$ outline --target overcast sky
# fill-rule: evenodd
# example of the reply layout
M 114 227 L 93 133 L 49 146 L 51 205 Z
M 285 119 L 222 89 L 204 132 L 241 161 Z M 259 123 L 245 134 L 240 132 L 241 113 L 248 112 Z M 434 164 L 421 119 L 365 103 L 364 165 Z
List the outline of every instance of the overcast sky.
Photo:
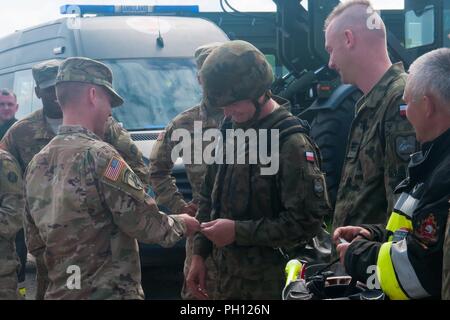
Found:
M 219 3 L 219 0 L 18 0 L 8 1 L 2 0 L 0 15 L 1 17 L 0 37 L 19 30 L 60 17 L 59 10 L 60 6 L 66 4 L 101 4 L 130 5 L 181 4 L 185 5 L 198 4 L 201 11 L 221 11 Z M 243 11 L 274 11 L 276 8 L 272 0 L 230 0 L 229 2 L 237 9 Z M 404 0 L 371 0 L 376 7 L 391 8 L 402 8 Z

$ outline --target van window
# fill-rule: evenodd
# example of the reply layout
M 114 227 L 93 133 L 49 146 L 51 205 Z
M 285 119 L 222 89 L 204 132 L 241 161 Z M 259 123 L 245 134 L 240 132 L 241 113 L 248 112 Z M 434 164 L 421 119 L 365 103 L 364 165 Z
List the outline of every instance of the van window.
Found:
M 131 59 L 109 60 L 103 61 L 111 67 L 114 75 L 114 86 L 118 93 L 124 98 L 125 102 L 123 106 L 113 109 L 113 115 L 127 130 L 160 129 L 164 128 L 175 116 L 184 111 L 199 104 L 202 96 L 201 89 L 197 79 L 197 69 L 193 59 L 172 58 L 166 59 Z
M 434 5 L 429 5 L 418 11 L 410 10 L 406 12 L 405 17 L 405 47 L 408 49 L 433 44 L 435 36 L 434 37 L 435 32 L 434 28 L 435 24 L 435 9 Z
M 445 1 L 444 6 L 444 11 L 443 15 L 444 21 L 444 25 L 443 38 L 444 36 L 443 42 L 443 46 L 446 47 L 450 47 L 450 3 L 449 1 Z
M 35 85 L 32 75 L 31 69 L 15 72 L 14 77 L 14 86 L 13 90 L 17 96 L 18 103 L 19 105 L 19 109 L 16 115 L 16 119 L 21 119 L 37 109 L 41 106 L 40 100 L 35 96 L 34 89 Z

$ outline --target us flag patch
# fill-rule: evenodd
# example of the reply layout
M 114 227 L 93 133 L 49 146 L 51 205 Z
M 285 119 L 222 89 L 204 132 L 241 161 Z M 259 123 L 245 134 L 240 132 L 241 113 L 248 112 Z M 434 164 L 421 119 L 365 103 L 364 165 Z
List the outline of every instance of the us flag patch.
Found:
M 314 162 L 315 160 L 315 156 L 313 152 L 307 152 L 305 153 L 306 159 L 309 162 Z
M 407 116 L 406 115 L 407 105 L 400 105 L 399 110 L 400 108 L 400 115 L 403 117 Z
M 125 167 L 125 163 L 120 159 L 114 157 L 110 162 L 104 174 L 104 177 L 112 181 L 117 181 L 123 168 Z

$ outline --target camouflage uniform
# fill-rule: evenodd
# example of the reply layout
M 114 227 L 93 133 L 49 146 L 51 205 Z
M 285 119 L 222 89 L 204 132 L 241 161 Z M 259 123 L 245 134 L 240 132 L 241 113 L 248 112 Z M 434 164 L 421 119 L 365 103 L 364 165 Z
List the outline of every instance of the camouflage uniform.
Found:
M 175 183 L 175 178 L 170 174 L 174 165 L 171 159 L 171 154 L 174 147 L 178 142 L 171 141 L 172 133 L 178 129 L 187 129 L 192 135 L 192 150 L 194 150 L 194 121 L 202 121 L 202 133 L 209 129 L 217 129 L 222 118 L 222 114 L 215 115 L 215 117 L 209 116 L 205 105 L 201 105 L 183 112 L 170 122 L 162 138 L 157 141 L 154 146 L 150 158 L 150 179 L 153 190 L 156 194 L 156 201 L 158 205 L 168 207 L 172 213 L 181 213 L 182 208 L 187 205 L 181 193 L 179 192 Z M 206 172 L 207 164 L 195 164 L 192 160 L 191 164 L 185 164 L 185 169 L 192 191 L 193 201 L 198 204 L 200 191 Z M 186 258 L 184 266 L 184 274 L 186 278 L 188 274 L 192 252 L 193 240 L 191 237 L 187 239 L 186 248 Z M 207 262 L 209 269 L 207 284 L 214 280 L 214 266 L 209 258 Z M 184 285 L 181 295 L 183 299 L 194 299 L 194 297 L 188 293 Z M 212 142 L 203 142 L 203 149 Z M 210 292 L 214 286 L 208 285 Z
M 375 224 L 386 224 L 387 219 L 392 211 L 395 200 L 393 190 L 406 176 L 406 171 L 409 161 L 409 155 L 415 152 L 418 148 L 414 130 L 406 118 L 403 108 L 404 103 L 402 99 L 405 85 L 406 77 L 403 67 L 400 63 L 392 66 L 372 90 L 359 101 L 356 106 L 356 116 L 352 124 L 334 215 L 333 229 L 347 225 L 359 225 L 364 223 Z
M 279 156 L 280 170 L 274 175 L 261 175 L 262 164 L 226 164 L 209 166 L 202 190 L 198 216 L 198 221 L 205 222 L 221 218 L 235 221 L 235 242 L 222 248 L 217 247 L 201 234 L 196 235 L 194 245 L 194 254 L 205 258 L 211 255 L 217 267 L 216 287 L 213 293 L 212 299 L 279 299 L 283 288 L 285 259 L 277 248 L 288 248 L 306 243 L 320 230 L 323 216 L 330 212 L 324 177 L 319 168 L 318 157 L 315 146 L 304 133 L 296 132 L 288 136 L 280 146 Z M 266 93 L 273 79 L 271 69 L 264 57 L 254 46 L 242 41 L 232 41 L 215 50 L 206 60 L 201 72 L 206 101 L 212 106 L 219 108 L 246 99 L 255 100 Z M 286 104 L 260 120 L 254 119 L 246 124 L 233 124 L 234 128 L 251 129 L 270 129 L 287 120 L 296 120 L 287 109 L 290 105 Z M 245 155 L 249 155 L 248 141 L 246 141 Z M 238 148 L 235 143 L 235 155 Z M 307 151 L 310 156 L 307 161 Z
M 23 174 L 32 158 L 46 146 L 56 135 L 47 121 L 43 109 L 39 109 L 23 119 L 17 122 L 6 134 L 0 142 L 2 148 L 10 152 L 17 160 L 21 168 Z M 104 140 L 113 146 L 121 155 L 139 177 L 141 181 L 147 185 L 149 183 L 148 176 L 148 169 L 143 160 L 142 154 L 132 140 L 130 135 L 117 121 L 110 117 L 105 127 L 105 133 Z M 58 68 L 61 62 L 57 60 L 50 60 L 33 67 L 33 75 L 38 87 L 44 89 L 55 85 Z M 36 257 L 37 277 L 37 286 L 36 299 L 43 299 L 47 285 L 46 270 L 41 257 Z
M 0 301 L 5 299 L 12 300 L 18 299 L 17 289 L 18 285 L 17 273 L 19 266 L 19 262 L 15 248 L 15 237 L 17 232 L 22 228 L 23 216 L 23 212 L 25 204 L 22 188 L 22 177 L 19 166 L 14 158 L 6 151 L 0 149 L 0 195 L 1 199 L 0 212 Z
M 150 180 L 152 189 L 156 194 L 157 205 L 166 207 L 173 213 L 179 213 L 187 204 L 182 195 L 178 190 L 175 182 L 175 178 L 171 175 L 174 164 L 171 159 L 172 149 L 180 142 L 171 140 L 174 131 L 180 129 L 185 129 L 191 133 L 192 151 L 194 150 L 194 122 L 199 121 L 202 123 L 201 134 L 210 129 L 217 129 L 223 117 L 222 113 L 212 117 L 208 115 L 208 111 L 205 105 L 199 105 L 180 114 L 169 123 L 165 130 L 153 147 L 150 159 Z M 192 160 L 191 164 L 185 164 L 186 172 L 187 176 L 192 188 L 192 196 L 194 201 L 197 202 L 200 189 L 206 170 L 206 164 L 195 164 Z M 209 142 L 204 142 L 202 150 L 211 143 Z
M 158 243 L 164 246 L 171 246 L 181 239 L 186 230 L 184 223 L 177 216 L 170 216 L 160 213 L 153 199 L 146 194 L 144 186 L 122 157 L 114 148 L 86 129 L 79 126 L 61 126 L 58 135 L 34 157 L 27 168 L 26 179 L 27 210 L 25 222 L 30 252 L 36 256 L 44 256 L 50 282 L 46 295 L 46 299 L 142 299 L 144 295 L 142 290 L 138 244 L 136 239 L 146 243 Z M 82 81 L 102 85 L 112 95 L 112 106 L 120 105 L 121 98 L 111 88 L 112 74 L 108 67 L 92 60 L 83 58 L 69 58 L 61 66 L 58 75 L 58 82 L 73 81 L 82 77 Z M 80 267 L 80 288 L 70 289 L 68 285 L 70 275 L 68 271 L 71 266 Z
M 218 248 L 214 246 L 211 253 L 209 241 L 201 235 L 197 236 L 194 252 L 205 257 L 210 253 L 218 271 L 213 299 L 279 299 L 283 288 L 285 259 L 277 249 L 279 247 L 287 248 L 305 243 L 318 233 L 323 216 L 329 212 L 323 173 L 319 169 L 315 147 L 304 134 L 296 133 L 288 137 L 280 149 L 280 171 L 276 175 L 268 176 L 260 175 L 261 165 L 228 165 L 210 166 L 200 204 L 197 220 L 205 222 L 221 218 L 236 221 L 236 242 L 224 248 Z M 281 107 L 252 127 L 258 129 L 270 128 L 278 122 L 292 116 L 285 108 Z M 306 152 L 315 153 L 314 161 L 306 161 Z
M 146 243 L 158 242 L 165 246 L 170 246 L 180 240 L 184 232 L 184 224 L 171 217 L 160 213 L 153 199 L 146 195 L 142 184 L 117 151 L 88 130 L 78 126 L 62 126 L 57 137 L 32 159 L 27 170 L 26 179 L 26 190 L 29 209 L 26 219 L 29 249 L 32 254 L 38 256 L 43 252 L 50 282 L 45 299 L 140 299 L 144 297 L 140 282 L 141 281 L 138 245 L 136 239 Z M 81 290 L 70 290 L 65 286 L 68 279 L 67 268 L 72 265 L 79 266 L 81 270 Z M 113 169 L 118 174 L 112 175 Z
M 173 164 L 171 155 L 173 149 L 178 142 L 170 140 L 174 131 L 180 129 L 188 130 L 191 134 L 191 150 L 195 151 L 194 136 L 194 122 L 201 122 L 201 134 L 210 129 L 218 129 L 223 118 L 223 114 L 220 110 L 208 109 L 204 103 L 180 114 L 170 122 L 163 133 L 153 147 L 150 159 L 150 180 L 152 188 L 156 195 L 156 201 L 159 207 L 163 206 L 167 208 L 173 213 L 180 213 L 187 204 L 182 195 L 177 188 L 175 179 L 172 175 Z M 188 180 L 191 186 L 193 202 L 198 204 L 199 200 L 199 195 L 206 172 L 207 164 L 194 164 L 193 152 L 192 154 L 191 164 L 185 164 L 185 168 Z M 204 61 L 211 52 L 221 44 L 219 43 L 212 43 L 196 49 L 195 56 L 199 71 Z M 184 266 L 184 272 L 185 278 L 187 277 L 191 260 L 193 243 L 193 237 L 188 237 L 186 245 L 186 258 Z M 208 275 L 207 284 L 213 281 L 214 277 L 213 273 L 214 266 L 209 258 L 207 262 L 209 272 Z M 188 291 L 184 284 L 181 293 L 183 299 L 195 299 Z M 208 146 L 211 142 L 203 142 L 202 151 Z M 213 288 L 211 285 L 206 285 L 210 292 Z

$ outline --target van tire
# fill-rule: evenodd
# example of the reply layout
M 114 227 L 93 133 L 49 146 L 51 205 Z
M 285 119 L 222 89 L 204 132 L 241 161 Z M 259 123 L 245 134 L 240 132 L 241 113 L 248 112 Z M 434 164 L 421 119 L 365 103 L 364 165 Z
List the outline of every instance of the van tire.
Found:
M 322 110 L 317 113 L 314 117 L 311 124 L 311 136 L 319 147 L 322 157 L 322 170 L 326 175 L 327 188 L 330 200 L 333 210 L 335 205 L 339 185 L 341 177 L 341 173 L 347 146 L 349 132 L 355 113 L 355 105 L 362 95 L 361 91 L 355 91 L 344 100 L 337 108 Z

